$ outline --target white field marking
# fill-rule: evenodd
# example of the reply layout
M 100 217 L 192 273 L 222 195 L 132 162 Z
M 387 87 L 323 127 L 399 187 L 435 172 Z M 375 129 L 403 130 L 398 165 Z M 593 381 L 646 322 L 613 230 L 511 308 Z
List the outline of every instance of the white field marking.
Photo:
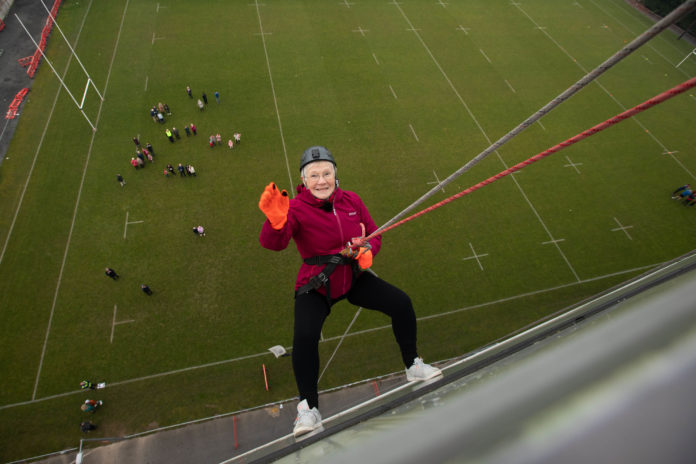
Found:
M 364 29 L 363 30 L 361 26 L 359 26 L 358 29 L 355 29 L 351 32 L 359 32 L 364 38 L 366 32 L 369 32 L 369 30 Z
M 332 354 L 326 363 L 318 378 L 317 383 L 320 381 L 323 375 L 331 363 L 342 343 L 348 333 L 355 322 L 363 307 L 359 307 L 354 316 L 352 320 L 347 327 L 343 335 L 340 339 Z
M 154 45 L 155 41 L 158 40 L 162 40 L 165 38 L 163 37 L 156 37 L 155 33 L 153 31 L 152 41 L 152 45 Z
M 513 93 L 516 93 L 516 91 L 512 86 L 508 80 L 506 78 L 505 82 Z
M 444 317 L 497 304 L 504 303 L 527 297 L 551 292 L 562 289 L 634 272 L 657 267 L 665 263 L 657 263 L 582 280 L 578 282 L 572 282 L 558 286 L 533 291 L 500 299 L 460 308 L 445 312 L 416 318 L 420 321 Z M 151 380 L 157 378 L 228 364 L 258 357 L 273 355 L 266 350 L 259 353 L 183 368 L 115 382 L 109 382 L 109 386 L 117 386 Z M 16 403 L 0 405 L 0 410 L 13 408 L 68 396 L 83 394 L 84 390 L 74 390 L 44 397 Z M 346 337 L 358 336 L 384 330 L 391 330 L 391 325 L 384 325 L 355 332 L 345 335 Z M 344 336 L 344 335 L 326 338 L 321 342 L 332 342 Z
M 633 35 L 637 35 L 627 26 L 624 23 L 608 12 L 600 5 L 597 4 L 594 0 L 590 0 L 596 7 L 609 17 L 628 31 Z M 665 61 L 673 66 L 675 65 L 673 62 L 657 50 L 652 44 L 653 43 L 648 42 L 645 46 L 649 47 L 652 51 L 662 58 Z M 667 44 L 674 48 L 675 50 L 680 51 L 672 42 L 668 41 L 663 41 Z M 686 71 L 679 69 L 687 77 L 691 77 Z
M 448 3 L 441 1 L 443 0 L 438 0 L 438 2 L 437 3 L 444 8 L 446 8 L 448 4 Z
M 418 28 L 411 27 L 411 28 L 405 30 L 411 32 L 416 32 L 416 33 L 422 29 Z
M 436 184 L 440 186 L 441 182 L 436 173 L 434 169 L 433 171 L 436 181 L 434 182 L 427 182 L 428 185 Z M 441 187 L 442 192 L 445 193 L 444 187 Z
M 481 54 L 483 55 L 488 62 L 492 64 L 492 61 L 490 59 L 482 49 L 480 49 Z
M 654 64 L 649 58 L 643 55 L 641 55 L 644 60 L 648 62 L 648 63 L 652 65 L 653 64 Z
M 348 8 L 350 8 L 351 5 L 354 5 L 354 3 L 351 3 L 346 0 L 342 0 L 344 1 L 339 4 L 346 6 Z
M 554 244 L 565 241 L 565 239 L 557 239 L 553 240 L 544 242 L 541 242 L 542 245 L 550 244 Z
M 544 125 L 542 124 L 541 120 L 537 120 L 537 122 L 541 127 L 545 132 L 546 130 L 546 129 Z
M 392 86 L 390 85 L 389 84 L 389 88 L 392 94 L 395 99 L 399 99 L 398 98 Z
M 144 91 L 147 91 L 148 87 L 149 76 L 146 76 L 145 82 Z
M 488 253 L 482 254 L 477 254 L 471 242 L 469 242 L 469 245 L 472 251 L 473 255 L 473 256 L 462 258 L 462 260 L 466 260 L 475 259 L 478 264 L 479 268 L 483 271 L 484 269 L 479 258 L 482 257 L 488 256 Z
M 587 75 L 588 72 L 581 64 L 546 31 L 542 30 L 546 37 L 550 40 L 567 56 Z M 640 121 L 636 116 L 632 116 L 630 119 L 634 122 L 647 134 L 665 151 L 667 151 L 666 146 L 649 131 Z M 599 80 L 592 81 L 601 89 L 624 111 L 626 110 L 625 106 L 604 87 Z M 696 180 L 696 175 L 689 170 L 682 162 L 670 154 L 670 156 L 689 176 Z M 537 25 L 533 18 L 525 11 L 521 7 L 517 6 L 517 7 L 533 24 Z
M 129 212 L 127 210 L 126 214 L 126 218 L 124 227 L 124 231 L 123 238 L 126 239 L 127 233 L 127 229 L 129 224 L 133 224 L 144 223 L 144 221 L 143 220 L 137 221 L 130 221 L 128 220 L 129 216 Z
M 380 65 L 380 63 L 375 53 L 372 53 L 372 55 L 377 65 Z
M 618 231 L 623 231 L 630 241 L 633 238 L 628 234 L 627 229 L 633 228 L 633 226 L 623 226 L 620 222 L 615 216 L 614 219 L 616 223 L 617 223 L 619 227 L 610 230 L 613 232 Z
M 581 4 L 576 1 L 572 3 L 574 4 L 572 5 L 576 6 L 580 8 L 584 8 Z
M 257 36 L 261 36 L 272 35 L 272 32 L 264 32 L 262 33 L 255 33 L 252 35 Z
M 666 150 L 662 152 L 662 155 L 669 155 L 679 153 L 679 151 L 672 151 Z
M 461 25 L 460 25 L 455 29 L 458 30 L 459 30 L 465 33 L 465 35 L 468 35 L 468 30 L 469 32 L 470 28 L 466 28 Z
M 487 133 L 469 107 L 465 101 L 461 96 L 454 85 L 429 48 L 420 35 L 416 31 L 416 36 L 430 57 L 433 62 L 440 72 L 461 104 L 465 109 L 487 142 L 489 146 L 493 144 Z M 510 176 L 532 211 L 551 240 L 553 240 L 553 236 L 539 214 L 534 207 L 514 175 Z M 566 263 L 577 280 L 581 280 L 580 279 L 568 259 L 560 248 L 556 245 L 557 250 Z M 413 26 L 410 20 L 403 10 L 403 9 L 396 5 L 405 21 L 412 27 Z M 497 150 L 495 152 L 501 162 L 506 169 L 508 168 Z
M 419 142 L 419 139 L 412 125 L 410 124 L 409 123 L 409 127 L 413 135 L 417 142 Z
M 564 167 L 570 167 L 574 168 L 577 173 L 580 174 L 582 173 L 577 169 L 577 166 L 579 166 L 583 164 L 584 163 L 573 163 L 569 157 L 567 156 L 565 156 L 565 157 L 569 164 L 564 165 Z
M 273 99 L 278 125 L 286 166 L 290 186 L 294 185 L 290 169 L 287 150 L 283 132 L 282 125 L 272 74 L 263 28 L 258 1 L 255 1 L 259 25 L 267 68 Z M 291 195 L 295 197 L 295 189 L 290 188 Z
M 167 8 L 167 6 L 164 6 L 159 3 L 157 3 L 156 10 L 157 13 L 159 13 L 159 10 L 163 8 Z
M 112 323 L 112 327 L 110 339 L 110 343 L 113 343 L 114 333 L 115 326 L 118 325 L 122 324 L 135 322 L 134 320 L 130 319 L 131 320 L 116 321 L 117 307 L 116 303 L 114 306 L 113 318 Z
M 6 239 L 0 254 L 0 265 L 1 265 L 18 216 L 20 210 L 23 204 L 23 200 L 33 173 L 34 169 L 46 135 L 49 124 L 51 123 L 53 114 L 59 97 L 62 91 L 62 85 L 58 89 L 43 130 L 31 165 L 13 218 L 7 233 Z M 75 41 L 76 46 L 82 31 L 85 24 L 87 15 L 91 7 L 93 0 L 90 1 Z M 65 79 L 74 55 L 71 54 L 65 67 L 62 78 Z
M 71 241 L 86 175 L 97 131 L 93 131 L 84 166 L 73 213 L 70 227 L 62 260 L 52 304 L 41 355 L 34 386 L 34 390 L 31 398 L 35 400 L 37 392 L 48 340 L 50 333 L 57 300 L 62 281 L 62 277 L 70 248 Z M 107 90 L 118 46 L 120 42 L 120 38 L 126 14 L 130 0 L 126 0 L 117 37 L 106 77 L 105 87 L 102 93 L 105 96 Z M 103 107 L 104 100 L 100 100 L 97 115 L 95 121 L 95 127 L 98 127 Z

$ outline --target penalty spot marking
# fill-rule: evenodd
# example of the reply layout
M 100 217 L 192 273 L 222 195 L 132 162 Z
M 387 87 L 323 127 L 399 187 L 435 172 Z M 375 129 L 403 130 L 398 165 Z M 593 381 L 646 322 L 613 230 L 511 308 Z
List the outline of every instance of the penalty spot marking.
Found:
M 623 226 L 620 222 L 616 217 L 613 218 L 619 227 L 610 230 L 613 232 L 618 231 L 623 231 L 629 240 L 632 240 L 632 238 L 627 231 L 629 229 L 633 228 L 633 226 Z
M 484 269 L 479 258 L 482 257 L 488 256 L 488 253 L 478 255 L 470 241 L 469 243 L 470 248 L 472 251 L 473 255 L 468 257 L 462 258 L 462 260 L 466 260 L 475 259 L 478 264 L 479 268 L 483 271 Z

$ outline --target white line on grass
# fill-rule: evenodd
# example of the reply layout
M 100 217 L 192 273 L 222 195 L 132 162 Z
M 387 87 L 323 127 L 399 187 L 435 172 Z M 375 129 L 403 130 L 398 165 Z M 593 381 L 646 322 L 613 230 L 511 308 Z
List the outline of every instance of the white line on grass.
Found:
M 37 391 L 50 332 L 58 295 L 61 285 L 65 265 L 69 251 L 73 231 L 79 206 L 87 170 L 91 156 L 93 146 L 97 131 L 92 131 L 92 135 L 83 169 L 83 171 L 74 208 L 70 227 L 62 260 L 57 283 L 53 299 L 49 318 L 34 386 L 32 399 L 35 399 Z M 105 87 L 102 94 L 106 95 L 114 60 L 117 52 L 121 34 L 128 6 L 130 0 L 126 0 L 116 41 L 106 77 Z M 105 100 L 100 100 L 97 115 L 95 119 L 95 127 L 98 127 L 103 106 Z
M 120 321 L 117 322 L 116 319 L 117 310 L 117 306 L 115 303 L 114 308 L 112 323 L 112 327 L 110 339 L 110 343 L 113 343 L 114 334 L 115 326 L 118 325 L 122 324 L 136 322 L 132 319 Z
M 574 168 L 577 173 L 580 174 L 582 173 L 577 169 L 577 166 L 579 166 L 583 164 L 584 163 L 573 163 L 569 157 L 567 156 L 565 156 L 565 157 L 569 164 L 564 165 L 564 167 L 570 167 Z
M 431 51 L 418 32 L 415 32 L 415 34 L 421 44 L 454 93 L 481 133 L 486 140 L 489 146 L 492 142 L 483 128 L 465 101 L 461 96 L 452 82 Z M 518 182 L 514 174 L 511 178 L 538 220 L 548 236 L 552 241 L 554 238 L 550 231 Z M 555 247 L 577 280 L 579 281 L 580 279 L 570 262 L 558 245 Z M 413 24 L 400 6 L 395 2 L 393 2 L 397 7 L 407 23 L 413 28 Z M 508 167 L 497 150 L 495 152 L 506 170 Z
M 595 277 L 548 288 L 537 290 L 460 308 L 445 312 L 416 318 L 420 321 L 444 317 L 497 304 L 504 303 L 524 298 L 596 281 L 657 267 L 665 263 L 657 263 Z M 109 382 L 108 387 L 119 386 L 192 371 L 231 363 L 264 356 L 269 356 L 273 353 L 265 351 L 259 353 L 183 368 L 115 382 Z M 27 401 L 3 405 L 0 406 L 0 410 L 13 408 L 67 396 L 83 394 L 83 389 L 61 393 Z M 361 335 L 383 330 L 391 330 L 391 325 L 384 325 L 347 334 L 339 335 L 323 339 L 324 343 L 338 340 L 344 337 L 349 337 Z
M 272 75 L 268 53 L 265 40 L 265 36 L 262 23 L 258 1 L 255 1 L 255 5 L 259 24 L 259 27 L 268 73 L 273 99 L 278 125 L 288 176 L 290 188 L 288 190 L 294 198 L 296 190 L 292 188 L 293 182 L 291 173 L 289 163 L 286 145 L 283 132 L 281 119 Z
M 516 93 L 516 91 L 507 79 L 506 78 L 505 82 L 510 89 L 513 93 Z
M 466 34 L 464 35 L 468 35 L 468 30 L 469 32 L 470 28 L 466 28 L 461 25 L 460 25 L 455 29 L 458 30 L 462 31 Z
M 462 258 L 462 260 L 466 260 L 475 259 L 478 264 L 478 265 L 483 272 L 484 269 L 479 258 L 482 257 L 488 256 L 488 253 L 478 255 L 470 241 L 469 243 L 470 249 L 472 250 L 473 256 Z
M 16 209 L 12 221 L 8 230 L 6 238 L 0 257 L 0 265 L 1 265 L 18 216 L 20 210 L 23 204 L 23 200 L 33 173 L 42 146 L 58 100 L 62 91 L 62 85 L 58 89 L 52 105 L 38 144 L 33 160 Z M 91 8 L 93 0 L 91 0 L 88 6 L 74 44 L 75 47 L 78 42 L 85 24 L 87 16 Z M 62 80 L 66 77 L 68 70 L 73 58 L 72 53 L 69 58 L 63 73 Z
M 339 4 L 346 6 L 348 8 L 350 8 L 351 5 L 354 5 L 354 3 L 351 3 L 346 0 L 342 0 L 344 1 Z
M 144 90 L 147 91 L 148 87 L 149 76 L 146 76 Z
M 363 36 L 361 37 L 365 37 L 365 33 L 368 32 L 369 32 L 369 30 L 365 30 L 360 26 L 359 25 L 358 29 L 354 29 L 352 32 L 358 32 Z
M 541 120 L 537 120 L 537 122 L 541 127 L 545 132 L 546 130 L 546 129 L 544 125 L 542 124 Z
M 550 40 L 567 56 L 586 74 L 589 72 L 564 48 L 547 32 L 545 30 L 541 29 L 544 34 Z M 663 150 L 667 151 L 666 146 L 649 131 L 640 121 L 636 116 L 632 116 L 630 119 L 635 123 L 659 145 Z M 620 107 L 622 111 L 626 110 L 625 106 L 610 92 L 603 86 L 599 80 L 592 81 L 601 89 Z M 670 155 L 671 158 L 690 176 L 696 180 L 696 177 L 683 163 L 674 156 Z M 533 18 L 524 10 L 518 5 L 516 5 L 520 12 L 522 12 L 534 25 L 538 25 Z
M 441 182 L 437 175 L 435 170 L 433 170 L 433 173 L 435 177 L 436 181 L 434 182 L 427 182 L 428 185 L 437 184 L 437 185 L 441 184 Z M 442 192 L 445 193 L 444 187 L 441 187 Z
M 441 1 L 443 0 L 438 0 L 438 2 L 437 3 L 444 8 L 446 8 L 448 4 L 448 3 Z
M 135 224 L 144 223 L 144 220 L 134 221 L 129 221 L 129 211 L 126 211 L 126 217 L 124 227 L 124 231 L 123 238 L 126 239 L 128 225 L 131 224 Z
M 392 94 L 395 99 L 399 99 L 398 98 L 392 86 L 390 85 L 389 84 L 389 88 Z
M 613 232 L 618 231 L 623 231 L 629 240 L 632 240 L 632 237 L 628 234 L 627 229 L 630 229 L 634 227 L 632 226 L 623 226 L 619 220 L 615 217 L 613 218 L 615 221 L 617 223 L 619 227 L 610 230 Z
M 621 21 L 612 15 L 599 5 L 593 0 L 590 0 L 594 5 L 606 15 L 620 25 L 626 30 L 632 34 L 637 35 L 627 26 Z M 650 42 L 645 45 L 648 47 L 665 61 L 671 65 L 675 67 L 675 63 L 674 63 L 656 49 Z M 671 42 L 665 42 L 676 50 L 680 52 L 679 48 L 675 47 Z M 682 69 L 679 70 L 687 77 L 691 77 L 688 73 Z
M 409 127 L 413 135 L 413 136 L 418 143 L 419 141 L 419 139 L 412 125 L 410 124 L 409 123 Z
M 482 49 L 480 49 L 480 52 L 488 62 L 492 64 L 492 61 L 490 59 Z
M 380 63 L 375 53 L 372 53 L 372 55 L 377 65 L 380 65 Z

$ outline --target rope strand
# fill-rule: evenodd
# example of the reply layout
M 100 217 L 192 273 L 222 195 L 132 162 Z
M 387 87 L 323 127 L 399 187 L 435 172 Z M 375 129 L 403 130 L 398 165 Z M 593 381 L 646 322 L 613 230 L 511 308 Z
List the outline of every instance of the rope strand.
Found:
M 539 110 L 467 163 L 410 205 L 378 229 L 377 232 L 387 228 L 414 209 L 471 168 L 552 110 L 565 101 L 620 61 L 650 40 L 655 36 L 686 15 L 696 7 L 696 0 L 687 0 L 658 22 L 578 81 Z
M 373 238 L 442 206 L 447 204 L 504 177 L 520 170 L 525 167 L 551 155 L 582 140 L 598 133 L 622 121 L 648 109 L 686 91 L 696 86 L 696 76 L 640 104 L 588 129 L 573 137 L 562 142 L 483 181 L 404 219 L 385 227 L 379 229 L 368 236 L 367 240 Z

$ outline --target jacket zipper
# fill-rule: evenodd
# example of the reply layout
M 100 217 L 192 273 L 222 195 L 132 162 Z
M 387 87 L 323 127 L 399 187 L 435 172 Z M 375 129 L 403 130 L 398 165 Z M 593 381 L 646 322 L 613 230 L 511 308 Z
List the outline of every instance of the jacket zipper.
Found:
M 333 213 L 336 219 L 338 225 L 341 245 L 342 245 L 344 237 L 340 219 L 335 209 L 336 208 L 332 206 Z M 343 272 L 343 287 L 341 293 L 341 294 L 345 294 L 347 292 L 346 287 L 346 277 L 347 273 Z M 350 277 L 352 280 L 352 274 L 351 272 Z

